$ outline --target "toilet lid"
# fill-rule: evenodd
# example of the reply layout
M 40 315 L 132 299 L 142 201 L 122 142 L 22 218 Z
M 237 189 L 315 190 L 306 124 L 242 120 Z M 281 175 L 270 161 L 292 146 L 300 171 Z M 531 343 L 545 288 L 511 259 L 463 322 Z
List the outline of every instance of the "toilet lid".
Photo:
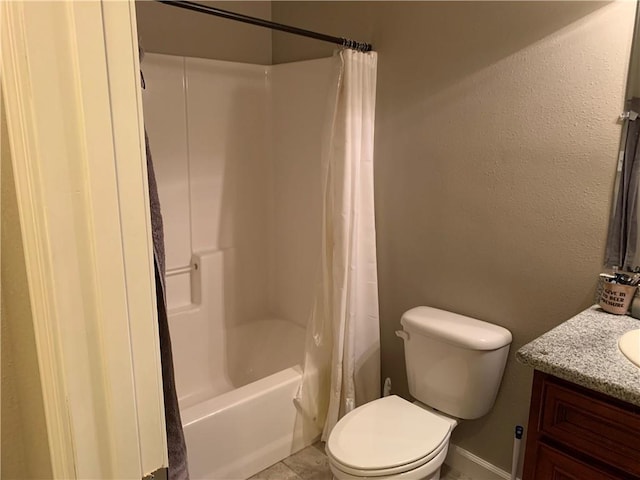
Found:
M 331 432 L 327 445 L 328 454 L 343 465 L 358 470 L 383 470 L 414 463 L 427 456 L 441 445 L 450 432 L 451 424 L 443 419 L 395 395 L 375 400 L 353 410 L 339 421 Z

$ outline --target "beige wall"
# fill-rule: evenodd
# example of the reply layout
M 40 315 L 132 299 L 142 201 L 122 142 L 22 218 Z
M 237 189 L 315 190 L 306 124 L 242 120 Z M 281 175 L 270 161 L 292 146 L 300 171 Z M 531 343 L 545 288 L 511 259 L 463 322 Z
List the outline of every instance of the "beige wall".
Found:
M 512 330 L 514 341 L 502 388 L 493 412 L 480 420 L 465 422 L 454 431 L 454 443 L 509 471 L 514 424 L 526 424 L 532 371 L 515 362 L 513 354 L 519 347 L 593 303 L 595 282 L 602 262 L 620 127 L 616 122 L 622 104 L 633 19 L 634 3 L 554 2 L 303 2 L 273 2 L 273 20 L 372 43 L 379 53 L 376 122 L 375 165 L 383 378 L 390 375 L 396 392 L 407 396 L 402 342 L 393 335 L 403 311 L 417 305 L 433 305 L 502 325 Z M 333 46 L 275 33 L 274 38 L 274 63 L 326 56 Z
M 0 167 L 1 191 L 1 287 L 1 362 L 0 369 L 2 377 L 1 390 L 1 467 L 0 478 L 5 479 L 35 479 L 52 478 L 41 386 L 30 306 L 20 229 L 4 108 L 1 108 L 1 163 Z
M 640 31 L 638 31 L 640 26 L 640 15 L 636 15 L 636 24 L 634 36 L 631 65 L 629 69 L 629 81 L 627 91 L 627 97 L 640 97 Z
M 260 27 L 232 21 L 165 5 L 151 0 L 137 0 L 136 7 L 138 31 L 141 44 L 148 52 L 223 60 L 266 65 L 271 64 L 271 30 Z M 269 1 L 202 1 L 198 3 L 242 14 L 269 20 L 271 16 L 271 6 Z

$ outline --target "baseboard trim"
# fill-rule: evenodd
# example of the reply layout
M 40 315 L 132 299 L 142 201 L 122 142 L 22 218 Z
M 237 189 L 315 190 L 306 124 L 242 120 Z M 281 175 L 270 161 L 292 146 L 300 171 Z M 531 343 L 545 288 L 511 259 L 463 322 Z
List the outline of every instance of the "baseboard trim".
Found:
M 505 471 L 474 454 L 464 449 L 450 443 L 448 452 L 444 463 L 474 480 L 510 480 L 511 476 L 510 473 Z

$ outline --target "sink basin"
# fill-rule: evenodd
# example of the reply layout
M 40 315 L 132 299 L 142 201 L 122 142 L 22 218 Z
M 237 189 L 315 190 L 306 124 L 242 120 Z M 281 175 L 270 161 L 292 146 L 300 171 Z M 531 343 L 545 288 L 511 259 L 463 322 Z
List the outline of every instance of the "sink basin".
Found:
M 640 329 L 636 330 L 632 330 L 626 333 L 620 337 L 618 345 L 622 353 L 633 363 L 640 368 Z

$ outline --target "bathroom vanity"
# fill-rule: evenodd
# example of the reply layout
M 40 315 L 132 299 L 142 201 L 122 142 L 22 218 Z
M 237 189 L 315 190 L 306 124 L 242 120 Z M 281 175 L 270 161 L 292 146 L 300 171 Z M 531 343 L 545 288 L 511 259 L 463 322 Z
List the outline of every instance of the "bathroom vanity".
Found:
M 523 480 L 581 480 L 640 479 L 640 369 L 632 363 L 619 351 L 618 340 L 625 332 L 640 328 L 640 321 L 630 317 L 608 314 L 595 305 L 521 348 L 516 355 L 519 361 L 535 369 L 527 434 Z

